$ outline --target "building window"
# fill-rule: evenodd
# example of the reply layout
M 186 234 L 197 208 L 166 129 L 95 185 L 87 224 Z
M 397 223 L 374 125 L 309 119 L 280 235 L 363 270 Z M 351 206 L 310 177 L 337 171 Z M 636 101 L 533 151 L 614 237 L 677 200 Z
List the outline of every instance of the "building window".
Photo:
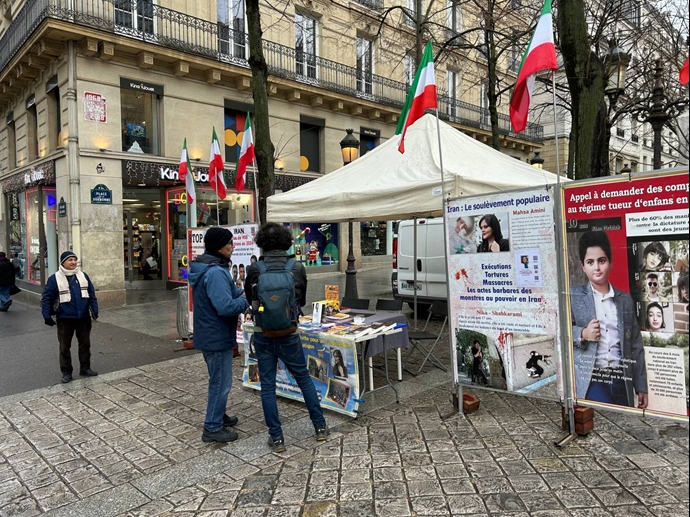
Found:
M 405 79 L 406 89 L 407 91 L 413 82 L 416 70 L 416 66 L 414 57 L 410 55 L 405 55 Z
M 60 94 L 59 88 L 57 85 L 57 75 L 48 81 L 46 90 L 47 94 L 48 118 L 48 146 L 50 151 L 54 151 L 57 147 L 62 146 L 62 140 L 61 136 L 62 128 Z
M 448 99 L 446 112 L 449 117 L 457 117 L 458 83 L 458 72 L 451 70 L 447 70 L 446 75 L 446 81 L 447 99 Z
M 487 40 L 487 36 L 484 28 L 486 23 L 483 20 L 481 23 L 481 29 L 478 35 L 478 48 L 477 50 L 479 59 L 488 60 L 489 52 Z
M 483 81 L 480 85 L 480 124 L 483 126 L 490 126 L 490 117 L 488 95 L 488 84 Z
M 460 2 L 455 0 L 447 0 L 447 4 L 446 6 L 448 13 L 448 18 L 447 23 L 449 30 L 449 37 L 453 37 L 462 32 L 462 6 Z M 455 42 L 459 44 L 459 41 Z
M 11 170 L 17 167 L 16 139 L 16 129 L 15 122 L 13 119 L 7 122 L 7 147 L 8 165 L 8 169 Z
M 27 154 L 29 162 L 36 160 L 39 156 L 38 141 L 38 124 L 37 111 L 35 103 L 35 97 L 32 95 L 27 102 Z
M 511 32 L 511 45 L 510 49 L 509 62 L 508 66 L 510 71 L 518 73 L 521 63 L 521 58 L 519 42 L 516 32 L 513 29 Z
M 234 57 L 242 60 L 246 59 L 246 21 L 244 0 L 219 0 L 217 5 L 219 52 L 223 55 Z
M 387 243 L 387 221 L 368 221 L 360 223 L 361 252 L 363 256 L 367 256 L 386 255 Z
M 380 139 L 380 131 L 361 127 L 359 136 L 360 142 L 360 156 L 364 155 L 368 152 L 372 150 L 379 145 Z
M 373 41 L 367 38 L 358 36 L 356 42 L 356 55 L 357 91 L 361 93 L 372 94 L 373 66 Z
M 225 162 L 237 163 L 239 159 L 244 129 L 246 121 L 247 111 L 243 110 L 238 110 L 226 107 L 224 111 L 224 115 L 225 125 L 224 129 L 225 137 Z
M 417 0 L 407 0 L 407 5 L 408 15 L 404 16 L 405 22 L 408 26 L 413 27 L 417 26 Z M 423 5 L 419 7 L 421 7 L 421 12 L 424 12 Z
M 153 0 L 140 0 L 133 2 L 130 0 L 114 0 L 115 26 L 116 32 L 124 32 L 129 35 L 133 35 L 131 29 L 140 33 L 151 35 L 155 34 L 156 23 Z
M 160 155 L 159 96 L 153 93 L 127 89 L 121 89 L 121 113 L 123 138 L 122 143 L 122 150 L 127 152 Z
M 325 120 L 308 117 L 302 116 L 300 124 L 300 171 L 321 172 L 321 155 L 320 151 L 321 143 L 321 130 L 325 124 Z
M 295 40 L 296 62 L 296 72 L 299 79 L 316 79 L 316 21 L 312 18 L 301 13 L 297 12 L 295 15 Z

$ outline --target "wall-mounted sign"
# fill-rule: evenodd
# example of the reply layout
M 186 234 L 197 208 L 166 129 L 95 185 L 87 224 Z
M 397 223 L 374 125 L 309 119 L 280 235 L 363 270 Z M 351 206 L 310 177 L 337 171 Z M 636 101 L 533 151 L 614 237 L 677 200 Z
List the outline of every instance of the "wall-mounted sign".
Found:
M 102 95 L 97 93 L 87 92 L 85 90 L 83 99 L 84 107 L 84 120 L 99 123 L 106 123 L 107 119 L 106 98 Z
M 112 190 L 108 189 L 106 185 L 102 184 L 98 184 L 91 191 L 91 204 L 112 204 Z
M 132 79 L 122 78 L 120 80 L 120 87 L 127 89 L 135 90 L 147 93 L 151 93 L 157 95 L 164 95 L 164 90 L 162 85 L 154 84 Z
M 63 197 L 61 197 L 59 202 L 58 203 L 58 216 L 62 218 L 67 216 L 67 207 Z
M 13 221 L 19 221 L 20 219 L 19 196 L 15 193 L 9 194 L 10 218 Z
M 362 127 L 360 127 L 360 135 L 362 135 L 376 138 L 380 138 L 380 130 L 373 129 Z

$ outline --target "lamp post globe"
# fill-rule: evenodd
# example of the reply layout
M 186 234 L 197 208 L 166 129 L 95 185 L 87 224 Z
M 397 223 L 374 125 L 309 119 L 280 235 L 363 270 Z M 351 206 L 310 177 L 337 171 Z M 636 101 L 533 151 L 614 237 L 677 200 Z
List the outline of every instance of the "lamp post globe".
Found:
M 358 293 L 356 279 L 355 259 L 353 248 L 353 224 L 351 220 L 348 224 L 348 250 L 346 275 L 345 290 L 344 296 L 348 298 L 358 298 Z M 353 129 L 346 129 L 346 135 L 340 143 L 344 165 L 348 165 L 359 157 L 359 149 L 360 143 L 353 134 Z
M 534 157 L 530 159 L 530 164 L 534 167 L 539 169 L 543 169 L 544 159 L 540 156 L 540 152 L 539 151 L 535 151 Z

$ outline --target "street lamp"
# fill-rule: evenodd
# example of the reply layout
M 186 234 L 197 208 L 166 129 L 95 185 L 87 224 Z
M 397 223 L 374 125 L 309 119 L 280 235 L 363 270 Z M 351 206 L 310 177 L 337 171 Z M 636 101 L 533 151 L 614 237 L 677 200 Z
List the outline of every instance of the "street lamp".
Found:
M 608 175 L 610 170 L 609 161 L 609 152 L 610 138 L 612 126 L 612 114 L 615 110 L 618 99 L 625 89 L 625 83 L 627 72 L 627 68 L 631 60 L 631 56 L 621 50 L 614 38 L 609 41 L 609 49 L 605 55 L 603 61 L 607 83 L 604 89 L 609 101 L 606 118 L 606 130 L 605 147 L 603 155 L 604 159 L 603 167 L 606 175 Z
M 348 224 L 348 250 L 346 276 L 345 291 L 344 297 L 358 299 L 358 294 L 356 280 L 355 258 L 353 248 L 353 224 L 351 220 Z M 344 165 L 348 165 L 359 157 L 359 149 L 360 143 L 353 134 L 353 129 L 346 129 L 346 136 L 340 143 Z
M 539 151 L 535 151 L 534 157 L 529 161 L 532 166 L 539 169 L 543 169 L 544 159 L 540 156 L 540 152 Z
M 626 163 L 624 163 L 624 165 L 622 169 L 620 170 L 620 174 L 630 174 L 632 171 L 628 164 Z

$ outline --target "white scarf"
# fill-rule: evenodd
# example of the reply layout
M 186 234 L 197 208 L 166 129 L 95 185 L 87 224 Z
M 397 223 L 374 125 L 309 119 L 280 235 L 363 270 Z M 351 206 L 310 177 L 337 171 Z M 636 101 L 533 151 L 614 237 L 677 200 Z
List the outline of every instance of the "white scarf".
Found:
M 60 264 L 59 269 L 55 274 L 59 296 L 59 303 L 69 303 L 71 300 L 71 295 L 69 287 L 68 276 L 72 276 L 76 275 L 81 291 L 82 298 L 89 298 L 88 287 L 88 282 L 83 272 L 78 268 L 71 270 L 66 269 Z

